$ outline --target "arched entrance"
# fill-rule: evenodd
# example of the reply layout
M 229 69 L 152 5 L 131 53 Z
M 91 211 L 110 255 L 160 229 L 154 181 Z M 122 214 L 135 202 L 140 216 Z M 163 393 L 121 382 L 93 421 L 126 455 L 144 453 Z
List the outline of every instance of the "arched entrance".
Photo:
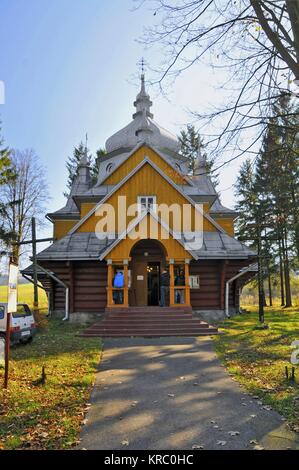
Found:
M 160 275 L 163 269 L 166 265 L 166 260 L 167 254 L 165 248 L 158 240 L 146 239 L 137 242 L 131 250 L 130 255 L 131 260 L 129 265 L 130 273 L 129 305 L 134 306 L 152 306 L 159 305 L 160 295 Z

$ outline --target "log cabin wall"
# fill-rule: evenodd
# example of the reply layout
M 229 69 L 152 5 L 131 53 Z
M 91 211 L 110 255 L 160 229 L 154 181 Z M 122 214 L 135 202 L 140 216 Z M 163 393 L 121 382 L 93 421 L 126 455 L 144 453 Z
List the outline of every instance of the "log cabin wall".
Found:
M 49 261 L 43 263 L 43 266 L 56 274 L 58 278 L 65 282 L 70 288 L 70 314 L 76 312 L 98 313 L 103 312 L 107 304 L 107 267 L 106 262 L 94 261 L 69 261 L 53 262 Z M 194 310 L 223 310 L 225 299 L 225 283 L 240 271 L 240 269 L 248 264 L 248 260 L 231 260 L 227 261 L 219 260 L 202 260 L 198 261 L 192 261 L 190 265 L 190 275 L 199 275 L 200 279 L 200 289 L 191 289 L 190 293 L 191 297 L 191 304 Z M 65 309 L 65 289 L 57 283 L 53 283 L 53 291 L 52 295 L 54 311 L 62 311 Z M 239 288 L 242 283 L 242 277 L 240 280 L 231 284 L 229 300 L 230 307 L 239 308 Z M 248 274 L 247 278 L 253 275 Z
M 107 266 L 105 262 L 95 261 L 69 261 L 53 262 L 50 261 L 41 263 L 43 267 L 55 273 L 55 275 L 69 286 L 70 290 L 69 294 L 70 308 L 70 313 L 79 312 L 96 313 L 101 312 L 105 309 L 107 302 L 107 295 L 106 291 L 107 281 Z M 65 290 L 59 283 L 54 283 L 53 294 L 54 311 L 61 311 L 65 309 Z
M 227 261 L 219 260 L 202 260 L 195 262 L 194 260 L 190 265 L 190 275 L 199 275 L 200 281 L 200 289 L 191 289 L 190 293 L 191 297 L 191 305 L 194 310 L 223 310 L 225 307 L 225 286 L 227 281 L 237 274 L 243 267 L 248 265 L 248 260 L 231 260 Z M 230 307 L 239 308 L 239 297 L 238 286 L 236 286 L 236 282 L 233 282 L 230 289 L 229 302 Z

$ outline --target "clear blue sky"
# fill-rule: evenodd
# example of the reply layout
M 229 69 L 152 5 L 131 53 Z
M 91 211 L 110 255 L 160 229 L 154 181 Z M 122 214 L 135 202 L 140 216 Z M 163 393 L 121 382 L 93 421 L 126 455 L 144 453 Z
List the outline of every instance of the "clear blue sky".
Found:
M 136 64 L 143 55 L 153 66 L 159 63 L 162 51 L 144 51 L 142 45 L 136 41 L 142 33 L 143 27 L 149 25 L 153 20 L 152 12 L 143 8 L 133 12 L 134 2 L 129 0 L 0 0 L 0 80 L 4 81 L 6 88 L 6 102 L 0 109 L 4 137 L 7 145 L 17 149 L 33 148 L 40 157 L 46 168 L 52 198 L 48 206 L 49 211 L 58 210 L 65 202 L 62 195 L 66 181 L 65 160 L 88 131 L 89 146 L 92 152 L 104 145 L 107 138 L 130 121 L 138 83 L 136 77 L 138 70 Z M 154 90 L 149 90 L 154 102 L 153 110 L 156 120 L 177 134 L 181 126 L 190 120 L 186 109 L 199 109 L 210 104 L 215 104 L 221 100 L 221 92 L 215 91 L 214 84 L 217 80 L 210 68 L 201 64 L 185 73 L 172 88 L 167 100 Z M 233 182 L 238 170 L 239 162 L 221 172 L 220 177 L 223 203 L 233 205 L 232 189 L 227 190 Z

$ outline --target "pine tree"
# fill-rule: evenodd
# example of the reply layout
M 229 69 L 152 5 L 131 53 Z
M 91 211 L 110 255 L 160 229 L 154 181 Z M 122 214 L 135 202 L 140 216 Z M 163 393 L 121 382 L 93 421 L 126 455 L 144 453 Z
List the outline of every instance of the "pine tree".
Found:
M 236 186 L 236 195 L 238 199 L 238 203 L 236 208 L 240 215 L 237 224 L 237 233 L 242 240 L 247 241 L 248 244 L 257 251 L 258 259 L 258 278 L 259 300 L 259 320 L 264 323 L 264 309 L 265 304 L 264 283 L 264 265 L 263 261 L 264 253 L 264 248 L 262 242 L 262 235 L 264 228 L 263 222 L 265 219 L 265 201 L 260 196 L 257 185 L 256 176 L 253 170 L 251 160 L 246 160 L 241 167 Z
M 179 137 L 179 141 L 181 145 L 181 154 L 188 159 L 189 175 L 195 175 L 195 168 L 196 160 L 198 155 L 198 151 L 200 150 L 204 151 L 205 146 L 201 137 L 199 133 L 192 124 L 187 124 L 186 130 L 182 130 Z M 219 184 L 218 175 L 213 173 L 214 160 L 208 158 L 204 152 L 203 154 L 207 162 L 207 170 L 212 179 L 213 183 L 215 187 Z
M 87 155 L 88 160 L 91 170 L 91 175 L 92 183 L 97 182 L 98 168 L 96 161 L 94 161 L 93 157 L 89 152 L 86 145 L 81 141 L 77 147 L 74 147 L 73 156 L 69 157 L 66 163 L 66 166 L 68 173 L 67 187 L 68 191 L 64 193 L 64 197 L 68 197 L 70 191 L 75 178 L 77 176 L 78 166 L 82 158 Z
M 13 180 L 15 176 L 13 170 L 10 157 L 10 150 L 6 147 L 4 147 L 4 142 L 0 134 L 0 241 L 6 245 L 10 243 L 14 238 L 15 234 L 11 231 L 6 229 L 4 225 L 4 221 L 7 215 L 7 205 L 2 200 L 1 193 L 1 189 L 4 185 Z M 0 131 L 1 133 L 1 126 Z

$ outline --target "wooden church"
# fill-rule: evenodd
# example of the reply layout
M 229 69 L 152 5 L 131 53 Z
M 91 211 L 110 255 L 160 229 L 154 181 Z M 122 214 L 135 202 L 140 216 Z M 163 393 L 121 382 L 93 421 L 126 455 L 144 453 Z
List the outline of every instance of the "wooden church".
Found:
M 145 82 L 143 74 L 141 80 L 141 89 L 134 103 L 136 109 L 131 122 L 108 139 L 106 143 L 107 154 L 98 158 L 98 181 L 92 185 L 87 155 L 82 158 L 65 207 L 46 216 L 52 221 L 55 240 L 51 246 L 38 254 L 39 280 L 48 288 L 51 311 L 66 312 L 66 318 L 77 322 L 89 316 L 96 317 L 105 312 L 127 315 L 131 312 L 141 312 L 145 315 L 157 310 L 163 315 L 197 312 L 203 315 L 222 315 L 239 310 L 239 290 L 249 278 L 255 254 L 234 237 L 234 221 L 238 214 L 223 206 L 208 174 L 205 159 L 199 154 L 196 162 L 195 175 L 188 175 L 188 161 L 180 153 L 180 145 L 176 137 L 155 122 L 151 111 L 152 103 L 145 89 Z M 183 230 L 178 234 L 174 213 L 165 219 L 156 208 L 162 204 L 182 208 L 188 205 L 191 216 L 191 232 L 196 230 L 194 223 L 197 207 L 201 207 L 202 225 L 202 243 L 197 249 L 185 242 Z M 161 308 L 161 273 L 166 270 L 169 276 L 167 307 Z M 103 227 L 104 210 L 109 204 L 115 211 L 115 227 Z M 114 281 L 117 272 L 123 275 L 123 286 L 116 287 Z M 125 199 L 126 207 L 137 206 L 136 213 L 126 213 L 126 208 L 121 205 Z M 141 236 L 130 236 L 132 231 L 143 234 Z M 176 281 L 179 274 L 183 280 L 178 286 Z M 32 276 L 32 270 L 28 268 L 23 272 Z M 150 228 L 152 224 L 155 228 L 154 233 Z

